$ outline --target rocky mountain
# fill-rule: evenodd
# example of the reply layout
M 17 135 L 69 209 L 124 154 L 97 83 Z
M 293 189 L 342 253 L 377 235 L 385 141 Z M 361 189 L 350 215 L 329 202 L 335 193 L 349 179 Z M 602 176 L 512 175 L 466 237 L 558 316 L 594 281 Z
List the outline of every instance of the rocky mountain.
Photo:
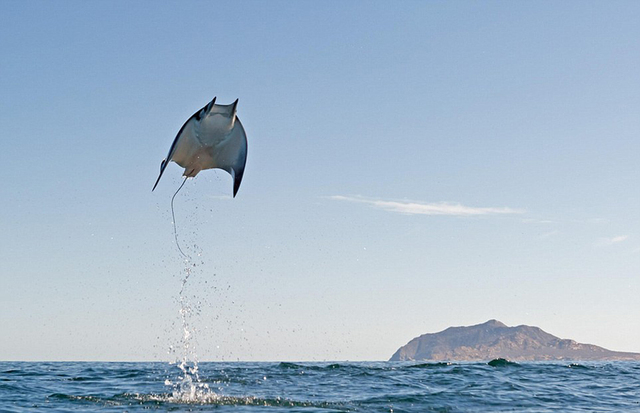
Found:
M 415 338 L 397 350 L 389 361 L 431 360 L 436 361 L 477 361 L 501 358 L 516 361 L 567 360 L 640 360 L 640 353 L 630 353 L 611 351 L 594 345 L 578 343 L 572 340 L 562 339 L 545 332 L 537 327 L 522 325 L 511 328 L 496 320 L 490 320 L 482 324 L 465 327 L 451 327 L 441 332 L 425 334 Z

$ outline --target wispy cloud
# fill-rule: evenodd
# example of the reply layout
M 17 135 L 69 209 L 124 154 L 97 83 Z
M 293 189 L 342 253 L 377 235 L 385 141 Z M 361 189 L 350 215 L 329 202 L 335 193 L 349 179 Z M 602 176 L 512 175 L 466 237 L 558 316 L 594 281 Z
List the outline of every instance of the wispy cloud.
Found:
M 560 234 L 560 231 L 556 230 L 552 231 L 550 231 L 542 234 L 540 235 L 539 236 L 540 239 L 544 239 L 552 237 L 558 234 Z
M 610 241 L 612 244 L 615 243 L 622 242 L 628 239 L 629 237 L 628 235 L 625 235 L 621 236 L 617 236 L 610 239 Z
M 607 246 L 619 243 L 626 241 L 629 237 L 628 235 L 619 235 L 621 236 L 609 237 L 602 238 L 595 244 L 598 246 Z
M 592 224 L 605 224 L 609 222 L 610 222 L 610 220 L 605 218 L 590 218 L 586 220 L 587 223 Z
M 459 204 L 441 202 L 437 203 L 407 202 L 393 201 L 370 199 L 361 197 L 336 195 L 328 197 L 329 199 L 368 204 L 376 208 L 382 209 L 391 212 L 412 215 L 439 215 L 462 216 L 497 215 L 498 214 L 521 214 L 525 212 L 524 210 L 505 207 L 472 207 Z
M 557 221 L 545 219 L 526 218 L 521 221 L 526 224 L 555 224 L 558 222 Z

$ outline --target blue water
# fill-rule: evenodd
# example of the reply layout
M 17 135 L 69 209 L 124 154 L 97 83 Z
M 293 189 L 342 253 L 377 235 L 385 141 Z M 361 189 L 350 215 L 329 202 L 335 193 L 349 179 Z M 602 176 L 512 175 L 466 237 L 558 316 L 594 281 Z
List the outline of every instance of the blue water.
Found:
M 179 366 L 159 363 L 33 362 L 0 362 L 0 412 L 42 411 L 70 412 L 99 410 L 109 412 L 165 411 L 268 412 L 497 412 L 596 411 L 601 412 L 640 411 L 640 362 L 538 363 L 456 363 L 356 362 L 338 363 L 199 363 L 197 376 L 186 377 Z

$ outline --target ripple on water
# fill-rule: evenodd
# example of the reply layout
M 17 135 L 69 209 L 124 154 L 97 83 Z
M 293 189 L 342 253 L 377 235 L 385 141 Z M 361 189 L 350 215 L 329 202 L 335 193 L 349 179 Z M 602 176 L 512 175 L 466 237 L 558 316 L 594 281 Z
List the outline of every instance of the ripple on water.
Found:
M 494 359 L 490 361 L 487 363 L 489 366 L 496 367 L 520 366 L 520 364 L 503 358 L 497 358 L 499 359 Z
M 446 367 L 453 365 L 453 363 L 447 362 L 435 362 L 433 363 L 424 363 L 406 366 L 406 368 L 413 369 L 423 369 L 421 368 L 430 369 Z
M 584 365 L 576 363 L 572 363 L 567 366 L 568 367 L 573 369 L 577 369 L 590 370 L 591 368 L 591 367 Z
M 152 411 L 188 411 L 251 412 L 255 411 L 288 412 L 334 412 L 338 411 L 379 412 L 390 411 L 412 413 L 435 411 L 505 412 L 576 411 L 626 412 L 639 411 L 640 363 L 615 363 L 569 362 L 519 363 L 517 368 L 490 366 L 486 363 L 459 363 L 452 365 L 433 363 L 251 363 L 202 363 L 200 373 L 201 383 L 177 389 L 165 383 L 181 373 L 175 365 L 144 363 L 137 364 L 63 363 L 53 366 L 36 363 L 24 364 L 0 362 L 0 412 L 32 411 L 45 407 L 50 411 L 105 411 L 114 413 Z M 209 390 L 198 384 L 217 383 Z M 135 369 L 135 378 L 121 378 L 130 374 Z M 93 373 L 88 370 L 91 364 Z
M 267 398 L 249 396 L 243 397 L 225 396 L 210 392 L 198 394 L 195 398 L 188 394 L 176 395 L 168 393 L 160 394 L 149 394 L 127 393 L 118 394 L 111 397 L 102 397 L 91 395 L 70 395 L 59 393 L 50 394 L 47 399 L 106 406 L 125 406 L 129 405 L 150 406 L 192 405 L 231 406 L 260 406 L 293 408 L 298 407 L 331 409 L 337 411 L 350 411 L 347 407 L 340 403 L 309 401 L 299 401 L 281 397 Z

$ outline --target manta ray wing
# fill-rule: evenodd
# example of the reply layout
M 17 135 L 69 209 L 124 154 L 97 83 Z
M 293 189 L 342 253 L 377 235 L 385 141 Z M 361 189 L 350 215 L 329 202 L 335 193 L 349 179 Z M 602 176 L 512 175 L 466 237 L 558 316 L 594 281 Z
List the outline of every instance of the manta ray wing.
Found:
M 232 176 L 234 183 L 233 195 L 235 198 L 241 183 L 246 163 L 247 153 L 247 141 L 245 132 L 240 120 L 236 117 L 234 126 L 230 134 L 214 148 L 214 153 L 212 157 L 212 164 L 211 168 L 218 168 L 226 171 Z
M 202 112 L 215 102 L 216 99 L 215 96 L 211 103 L 207 105 L 193 114 L 183 125 L 177 134 L 170 148 L 167 156 L 161 163 L 160 172 L 158 177 L 153 187 L 152 191 L 154 191 L 160 180 L 163 174 L 166 167 L 171 160 L 178 146 L 182 139 L 185 129 L 190 129 L 194 127 Z

